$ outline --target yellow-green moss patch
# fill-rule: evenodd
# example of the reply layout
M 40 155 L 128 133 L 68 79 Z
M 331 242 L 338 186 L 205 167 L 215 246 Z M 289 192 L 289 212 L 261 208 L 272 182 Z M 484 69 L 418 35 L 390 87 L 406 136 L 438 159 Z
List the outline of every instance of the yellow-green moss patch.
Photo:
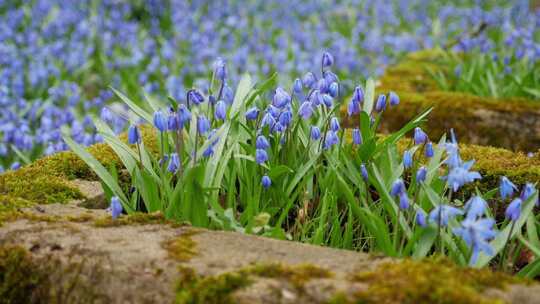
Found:
M 446 259 L 432 258 L 419 261 L 415 261 L 408 259 L 401 261 L 383 263 L 374 270 L 355 274 L 350 277 L 352 281 L 367 284 L 367 288 L 355 294 L 355 302 L 362 303 L 474 303 L 500 303 L 495 299 L 485 296 L 483 292 L 490 288 L 503 289 L 510 284 L 525 283 L 529 281 L 485 269 L 480 270 L 476 269 L 459 267 Z
M 180 304 L 226 303 L 235 303 L 232 296 L 234 292 L 250 286 L 255 281 L 257 277 L 266 278 L 282 279 L 288 282 L 301 292 L 305 283 L 312 279 L 330 278 L 334 275 L 328 270 L 309 264 L 303 265 L 289 266 L 277 263 L 250 266 L 234 271 L 212 276 L 202 277 L 197 275 L 193 269 L 185 267 L 180 267 L 181 277 L 177 286 L 177 295 L 176 302 Z
M 196 246 L 196 242 L 192 238 L 193 235 L 200 232 L 194 229 L 189 229 L 191 230 L 183 231 L 181 235 L 177 237 L 167 241 L 163 243 L 163 247 L 167 250 L 170 257 L 176 261 L 185 262 L 189 261 L 191 258 L 197 254 Z
M 159 212 L 150 213 L 137 212 L 129 215 L 123 215 L 115 219 L 110 216 L 104 216 L 99 218 L 94 221 L 94 226 L 102 228 L 111 227 L 123 226 L 128 225 L 143 225 L 166 224 L 178 227 L 183 225 L 166 219 L 163 214 Z

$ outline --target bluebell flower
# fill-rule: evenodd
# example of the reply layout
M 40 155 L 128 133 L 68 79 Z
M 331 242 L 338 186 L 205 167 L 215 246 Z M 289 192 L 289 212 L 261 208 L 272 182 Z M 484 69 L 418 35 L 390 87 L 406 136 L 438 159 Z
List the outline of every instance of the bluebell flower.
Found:
M 364 93 L 363 89 L 359 86 L 355 87 L 352 98 L 352 100 L 359 104 L 362 104 L 364 100 Z
M 433 144 L 430 142 L 428 142 L 425 146 L 425 157 L 428 158 L 432 158 L 434 155 Z
M 157 129 L 161 132 L 165 132 L 167 129 L 167 121 L 165 117 L 162 112 L 158 110 L 158 111 L 155 112 L 153 118 L 153 123 L 156 129 Z
M 338 82 L 338 78 L 337 75 L 332 72 L 328 70 L 325 70 L 323 73 L 323 77 L 326 81 L 327 84 L 331 84 L 335 82 L 336 83 Z
M 337 82 L 332 82 L 329 87 L 328 90 L 329 95 L 334 98 L 338 96 L 339 94 L 339 86 Z
M 468 218 L 461 222 L 461 226 L 452 230 L 454 234 L 461 237 L 472 250 L 472 253 L 469 265 L 475 265 L 478 259 L 479 253 L 483 251 L 487 255 L 492 256 L 494 253 L 493 247 L 488 243 L 496 237 L 496 233 L 493 229 L 495 222 L 493 219 L 486 218 L 478 219 L 470 219 Z
M 451 219 L 459 215 L 463 215 L 463 211 L 452 206 L 448 205 L 439 205 L 433 209 L 429 214 L 429 221 L 438 225 L 440 224 L 442 227 L 446 227 Z
M 216 120 L 224 120 L 226 117 L 227 111 L 227 107 L 224 101 L 223 100 L 219 100 L 216 104 L 214 115 Z
M 368 180 L 368 172 L 366 167 L 365 164 L 361 163 L 363 164 L 360 165 L 361 173 L 363 180 L 367 182 Z
M 485 200 L 479 196 L 472 196 L 467 202 L 464 207 L 466 213 L 466 217 L 471 219 L 475 219 L 483 216 L 488 208 L 487 204 Z
M 425 181 L 427 175 L 427 171 L 426 167 L 423 166 L 419 168 L 416 174 L 416 183 L 419 184 Z
M 311 126 L 310 135 L 311 135 L 311 139 L 316 141 L 316 140 L 320 139 L 321 135 L 321 131 L 320 131 L 319 127 L 315 126 Z
M 362 144 L 362 136 L 360 130 L 357 128 L 356 128 L 352 130 L 352 134 L 353 144 L 358 145 Z
M 396 93 L 392 91 L 390 92 L 389 93 L 389 100 L 390 106 L 397 106 L 400 102 L 399 96 Z
M 352 98 L 348 104 L 348 106 L 347 110 L 348 116 L 351 116 L 360 113 L 360 103 L 354 100 L 356 99 Z
M 168 118 L 167 129 L 170 131 L 175 131 L 179 129 L 179 125 L 177 116 L 174 112 L 170 114 L 169 114 Z
M 213 65 L 214 71 L 214 73 L 217 78 L 218 79 L 223 82 L 225 80 L 226 76 L 226 71 L 225 62 L 221 59 L 223 58 L 217 58 Z
M 470 169 L 474 163 L 474 161 L 470 161 L 460 166 L 450 169 L 449 174 L 443 179 L 446 179 L 449 186 L 454 192 L 458 191 L 460 187 L 464 185 L 472 182 L 477 179 L 481 179 L 481 175 L 475 171 L 470 171 Z
M 404 181 L 400 178 L 393 183 L 390 193 L 393 196 L 397 196 L 402 193 L 406 191 Z
M 402 209 L 408 209 L 409 207 L 409 199 L 407 194 L 405 191 L 399 194 L 399 208 Z
M 326 52 L 323 53 L 322 62 L 322 66 L 324 67 L 328 67 L 332 66 L 334 62 L 334 58 L 333 57 L 330 53 Z
M 20 169 L 21 165 L 21 163 L 17 161 L 16 161 L 12 163 L 10 167 L 11 170 L 15 171 L 19 169 Z
M 291 99 L 291 97 L 283 88 L 279 87 L 278 87 L 275 92 L 275 94 L 273 98 L 273 105 L 278 108 L 282 108 L 289 103 L 290 103 Z
M 520 198 L 524 201 L 526 201 L 537 191 L 532 183 L 526 183 L 524 187 L 520 196 Z
M 264 175 L 261 179 L 261 183 L 264 189 L 268 189 L 271 185 L 272 183 L 270 177 L 268 175 Z
M 515 222 L 518 220 L 521 214 L 521 210 L 522 202 L 521 198 L 515 198 L 508 206 L 505 211 L 505 218 Z
M 340 126 L 339 121 L 337 118 L 338 117 L 332 117 L 330 121 L 330 130 L 336 132 L 340 130 Z
M 266 151 L 262 149 L 256 149 L 256 158 L 255 156 L 256 162 L 257 164 L 261 164 L 267 161 L 268 159 L 268 155 Z
M 189 91 L 187 97 L 188 104 L 191 102 L 195 104 L 196 105 L 198 105 L 204 102 L 204 98 L 202 94 L 202 93 L 195 89 L 193 89 Z
M 413 163 L 413 156 L 411 151 L 409 150 L 405 150 L 403 156 L 403 165 L 405 169 L 408 169 L 412 167 Z
M 113 219 L 117 219 L 122 213 L 123 212 L 123 208 L 120 200 L 117 196 L 113 196 L 111 199 L 110 209 L 111 213 Z
M 501 197 L 503 200 L 505 199 L 513 196 L 514 192 L 517 188 L 506 176 L 502 176 L 500 179 L 499 190 Z
M 379 113 L 385 110 L 386 106 L 386 95 L 382 94 L 380 94 L 377 99 L 375 107 L 375 111 Z
M 203 115 L 199 115 L 197 118 L 197 130 L 199 133 L 200 134 L 205 134 L 209 131 L 210 127 L 210 121 Z
M 234 93 L 231 87 L 227 85 L 225 85 L 223 89 L 222 98 L 228 105 L 231 105 L 233 103 L 234 99 Z
M 333 98 L 328 94 L 323 94 L 322 96 L 323 102 L 327 108 L 331 108 L 333 105 Z
M 304 86 L 308 88 L 312 88 L 312 86 L 316 83 L 316 79 L 313 73 L 309 72 L 308 72 L 303 76 L 302 81 Z
M 178 108 L 178 121 L 179 125 L 178 126 L 179 128 L 183 128 L 186 124 L 190 122 L 191 118 L 191 113 L 188 108 L 184 104 L 180 104 Z
M 421 227 L 427 227 L 426 214 L 422 209 L 418 208 L 416 214 L 415 218 L 417 225 L 419 225 Z
M 177 153 L 172 153 L 170 156 L 169 164 L 168 165 L 167 170 L 172 173 L 175 173 L 178 169 L 180 166 L 180 161 L 179 157 Z
M 326 135 L 324 144 L 324 148 L 327 149 L 331 148 L 334 144 L 335 145 L 339 143 L 339 137 L 337 136 L 337 132 L 333 131 L 330 131 L 326 133 Z
M 328 91 L 328 87 L 329 85 L 325 78 L 322 78 L 317 81 L 317 88 L 322 95 Z
M 245 116 L 247 120 L 256 120 L 258 118 L 259 110 L 256 106 L 252 107 L 246 111 Z
M 416 145 L 428 143 L 428 137 L 426 133 L 419 127 L 416 127 L 414 130 L 414 141 Z
M 137 144 L 141 143 L 141 138 L 139 130 L 137 126 L 135 125 L 131 125 L 128 130 L 128 143 L 131 144 Z
M 310 98 L 309 99 L 313 106 L 316 107 L 323 103 L 324 103 L 321 93 L 320 94 L 319 90 L 314 90 L 310 96 Z
M 308 101 L 304 101 L 301 105 L 298 110 L 298 115 L 302 117 L 304 119 L 309 119 L 312 115 L 313 111 L 311 103 Z
M 297 77 L 294 81 L 293 86 L 293 92 L 298 95 L 299 94 L 303 93 L 302 92 L 303 87 L 302 86 L 302 81 L 298 78 Z
M 269 127 L 273 127 L 273 126 L 276 122 L 275 118 L 273 116 L 270 112 L 266 112 L 262 119 L 261 124 L 262 127 L 269 126 Z
M 279 123 L 285 127 L 289 126 L 292 120 L 292 112 L 289 110 L 284 110 L 279 116 Z
M 265 150 L 270 147 L 270 145 L 268 141 L 264 135 L 259 135 L 256 140 L 256 148 L 259 149 L 263 149 Z
M 214 147 L 213 145 L 209 145 L 203 152 L 202 156 L 205 157 L 209 157 L 213 155 L 214 153 Z

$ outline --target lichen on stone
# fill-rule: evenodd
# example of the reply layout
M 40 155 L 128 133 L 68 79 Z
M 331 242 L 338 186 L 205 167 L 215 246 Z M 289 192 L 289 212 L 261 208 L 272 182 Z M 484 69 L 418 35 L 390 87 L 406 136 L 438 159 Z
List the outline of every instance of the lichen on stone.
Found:
M 190 260 L 194 256 L 197 254 L 196 246 L 196 242 L 192 238 L 193 234 L 194 235 L 200 232 L 195 229 L 191 229 L 182 231 L 181 235 L 172 239 L 165 241 L 162 245 L 168 252 L 169 256 L 173 259 L 180 262 L 186 262 Z

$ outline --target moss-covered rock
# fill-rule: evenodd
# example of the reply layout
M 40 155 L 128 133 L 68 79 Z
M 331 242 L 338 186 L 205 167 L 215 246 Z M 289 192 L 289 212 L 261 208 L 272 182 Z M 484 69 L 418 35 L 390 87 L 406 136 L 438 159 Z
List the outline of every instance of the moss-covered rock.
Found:
M 438 138 L 453 127 L 462 142 L 508 148 L 513 150 L 534 151 L 540 147 L 540 101 L 529 100 L 520 98 L 513 98 L 499 99 L 475 96 L 467 93 L 441 91 L 429 71 L 436 71 L 445 72 L 445 66 L 439 59 L 440 53 L 436 51 L 425 51 L 411 54 L 399 64 L 386 70 L 380 81 L 377 91 L 384 94 L 391 90 L 397 92 L 401 99 L 401 104 L 397 107 L 389 109 L 384 113 L 384 119 L 381 126 L 383 130 L 388 132 L 397 130 L 404 125 L 416 114 L 430 107 L 434 108 L 426 123 L 426 129 L 433 138 Z M 347 119 L 345 125 L 351 126 L 351 121 Z M 345 118 L 346 108 L 342 108 L 342 113 Z

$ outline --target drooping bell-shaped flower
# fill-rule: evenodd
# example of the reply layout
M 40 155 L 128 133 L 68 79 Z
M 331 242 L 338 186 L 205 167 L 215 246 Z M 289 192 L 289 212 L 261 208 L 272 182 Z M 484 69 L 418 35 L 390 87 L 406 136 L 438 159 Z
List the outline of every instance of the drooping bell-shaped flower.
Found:
M 210 127 L 210 121 L 203 115 L 199 115 L 197 118 L 197 130 L 199 134 L 205 134 L 209 131 Z
M 264 189 L 268 189 L 271 185 L 272 183 L 270 177 L 268 175 L 264 175 L 261 179 L 261 183 Z
M 330 131 L 326 133 L 326 135 L 324 144 L 324 148 L 327 149 L 331 148 L 334 144 L 335 145 L 339 143 L 339 138 L 336 131 Z
M 196 105 L 198 105 L 204 102 L 204 98 L 201 92 L 195 89 L 193 89 L 188 92 L 187 99 L 188 103 L 192 103 Z
M 179 128 L 183 128 L 186 124 L 188 124 L 191 119 L 191 113 L 188 108 L 184 104 L 180 104 L 178 108 L 178 116 Z
M 226 71 L 226 66 L 224 60 L 221 58 L 217 58 L 213 65 L 214 70 L 214 74 L 216 78 L 220 80 L 222 83 L 225 79 L 227 74 Z
M 261 164 L 267 161 L 268 159 L 268 155 L 266 151 L 267 150 L 261 149 L 256 149 L 256 158 L 255 156 L 256 162 L 257 164 Z
M 139 130 L 137 126 L 135 125 L 131 125 L 128 130 L 128 143 L 131 144 L 137 144 L 141 143 L 141 138 Z
M 322 62 L 322 66 L 324 67 L 328 67 L 332 66 L 334 62 L 334 58 L 333 57 L 330 53 L 326 52 L 323 53 Z
M 338 96 L 339 94 L 339 86 L 337 82 L 332 82 L 329 87 L 328 90 L 329 95 L 334 98 Z
M 404 181 L 400 178 L 393 183 L 390 193 L 393 196 L 397 196 L 402 193 L 406 191 Z
M 390 106 L 397 106 L 400 102 L 399 96 L 396 93 L 392 91 L 390 92 L 389 93 L 389 100 Z
M 356 86 L 358 87 L 355 87 L 352 98 L 356 103 L 361 104 L 363 103 L 364 99 L 364 93 L 363 89 L 360 86 Z
M 298 95 L 302 93 L 303 86 L 302 85 L 302 81 L 298 78 L 297 77 L 294 81 L 293 86 L 293 92 Z
M 315 83 L 316 83 L 316 79 L 313 73 L 309 72 L 307 72 L 302 78 L 302 82 L 304 86 L 308 88 L 312 88 Z
M 259 149 L 263 149 L 265 150 L 270 147 L 270 145 L 268 141 L 264 135 L 259 135 L 256 140 L 256 148 Z
M 321 131 L 320 131 L 319 127 L 315 126 L 311 126 L 310 135 L 311 135 L 311 139 L 316 141 L 316 140 L 320 139 L 321 135 Z
M 252 107 L 246 111 L 245 116 L 247 120 L 255 120 L 257 119 L 259 114 L 259 110 L 256 106 Z
M 340 130 L 340 126 L 339 121 L 337 118 L 338 117 L 332 117 L 330 121 L 330 130 L 336 132 Z
M 440 224 L 442 227 L 446 227 L 451 219 L 459 215 L 463 215 L 463 211 L 452 206 L 448 205 L 439 205 L 433 209 L 429 214 L 429 221 L 438 225 Z
M 500 194 L 502 199 L 505 199 L 513 196 L 514 192 L 517 188 L 506 176 L 502 176 L 500 180 L 499 189 Z
M 275 94 L 273 98 L 273 105 L 278 108 L 282 108 L 289 103 L 290 103 L 291 99 L 291 97 L 283 88 L 279 87 L 278 87 L 275 92 Z
M 380 113 L 386 109 L 386 95 L 382 94 L 380 95 L 379 95 L 375 105 L 375 111 L 378 113 Z
M 409 199 L 407 194 L 405 191 L 399 194 L 399 208 L 404 210 L 409 208 Z
M 170 156 L 169 164 L 168 165 L 167 170 L 172 173 L 175 173 L 178 169 L 180 166 L 180 161 L 179 157 L 177 153 L 172 153 Z
M 164 115 L 161 111 L 159 111 L 159 110 L 155 112 L 153 116 L 153 123 L 156 129 L 157 129 L 161 132 L 165 132 L 167 129 L 167 121 Z
M 412 167 L 413 163 L 413 156 L 411 151 L 406 149 L 403 155 L 403 165 L 405 169 L 408 169 Z
M 415 218 L 417 225 L 419 225 L 421 227 L 426 227 L 427 225 L 426 217 L 426 213 L 421 209 L 417 209 L 416 215 Z
M 356 128 L 352 130 L 352 134 L 353 144 L 357 145 L 361 145 L 363 140 L 362 141 L 362 136 L 360 130 L 357 128 Z
M 514 222 L 518 220 L 521 214 L 521 210 L 522 202 L 521 198 L 515 198 L 508 206 L 505 211 L 505 217 L 510 220 Z
M 472 196 L 467 202 L 464 207 L 466 213 L 466 217 L 471 219 L 475 219 L 483 216 L 488 208 L 487 204 L 485 200 L 479 196 Z
M 227 106 L 223 100 L 219 100 L 216 104 L 214 115 L 216 120 L 223 120 L 226 118 L 227 110 Z
M 361 173 L 363 180 L 367 182 L 368 181 L 368 177 L 369 177 L 367 169 L 365 165 L 365 164 L 362 163 L 360 166 Z
M 310 102 L 306 100 L 301 105 L 298 110 L 298 115 L 304 119 L 309 119 L 312 115 L 313 111 L 312 106 Z
M 434 156 L 433 144 L 430 142 L 428 142 L 425 146 L 425 156 L 426 158 L 430 158 Z
M 461 237 L 472 250 L 472 253 L 469 265 L 474 265 L 477 261 L 480 252 L 483 252 L 487 255 L 491 256 L 495 253 L 489 242 L 496 237 L 496 233 L 493 228 L 495 224 L 494 220 L 489 218 L 473 219 L 468 218 L 461 222 L 461 226 L 453 229 L 454 234 Z
M 423 183 L 426 179 L 427 174 L 427 170 L 426 167 L 423 166 L 419 168 L 416 174 L 416 183 L 418 184 Z
M 113 220 L 119 217 L 123 211 L 123 208 L 120 200 L 117 196 L 113 196 L 111 199 L 110 209 Z
M 414 130 L 414 141 L 416 145 L 423 144 L 427 143 L 428 139 L 428 137 L 426 133 L 419 127 L 416 127 Z

